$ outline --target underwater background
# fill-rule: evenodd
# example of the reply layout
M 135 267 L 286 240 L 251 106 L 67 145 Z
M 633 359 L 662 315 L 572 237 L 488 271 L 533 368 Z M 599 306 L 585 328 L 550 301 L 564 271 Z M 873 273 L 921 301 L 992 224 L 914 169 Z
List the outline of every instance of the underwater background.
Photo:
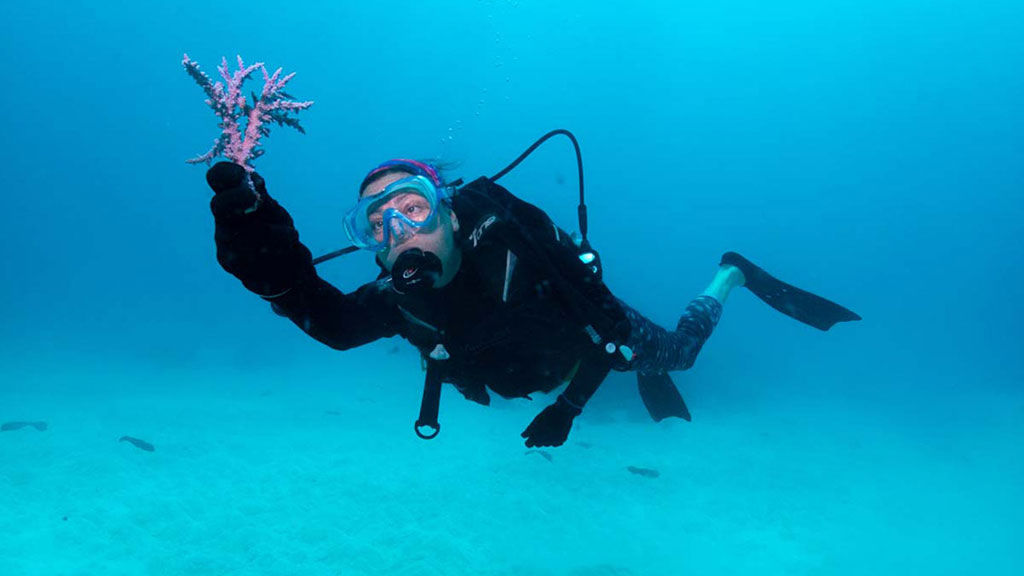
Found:
M 0 5 L 0 68 L 3 72 L 0 191 L 0 422 L 38 420 L 49 426 L 0 432 L 0 575 L 157 574 L 643 575 L 658 574 L 1024 574 L 1024 381 L 1021 223 L 1024 219 L 1024 4 L 1008 1 L 566 2 L 521 1 L 212 3 L 71 0 Z M 417 352 L 398 338 L 346 352 L 330 351 L 275 314 L 216 264 L 204 168 L 184 164 L 218 136 L 217 120 L 180 64 L 185 52 L 213 75 L 222 55 L 297 72 L 288 92 L 317 103 L 301 115 L 307 134 L 276 128 L 256 165 L 315 255 L 346 246 L 340 223 L 367 169 L 394 155 L 458 162 L 451 176 L 493 175 L 545 131 L 568 127 L 583 145 L 591 240 L 604 259 L 606 280 L 616 294 L 663 325 L 673 326 L 685 304 L 709 282 L 722 252 L 735 249 L 786 281 L 831 298 L 865 318 L 821 333 L 777 313 L 745 291 L 737 291 L 693 369 L 674 376 L 695 418 L 654 424 L 645 414 L 631 374 L 614 374 L 600 389 L 563 447 L 528 453 L 519 434 L 551 397 L 473 405 L 445 387 L 439 438 L 425 443 L 412 433 L 423 384 Z M 514 192 L 545 209 L 562 227 L 575 230 L 576 178 L 571 145 L 556 138 L 501 181 Z M 377 269 L 367 253 L 322 263 L 319 273 L 347 292 L 373 278 Z M 117 440 L 126 434 L 153 442 L 152 454 Z M 657 469 L 657 479 L 633 475 L 628 466 Z

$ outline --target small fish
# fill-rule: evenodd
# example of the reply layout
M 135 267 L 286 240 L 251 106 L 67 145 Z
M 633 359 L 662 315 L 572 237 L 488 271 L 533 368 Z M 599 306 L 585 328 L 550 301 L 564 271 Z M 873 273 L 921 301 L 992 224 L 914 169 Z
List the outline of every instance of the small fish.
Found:
M 7 422 L 0 425 L 0 431 L 12 431 L 27 427 L 32 427 L 39 431 L 45 431 L 48 427 L 47 423 L 42 421 L 34 421 L 30 422 L 26 421 L 14 421 L 12 422 Z
M 151 452 L 155 451 L 154 446 L 150 443 L 140 439 L 129 436 L 122 436 L 119 440 L 119 442 L 123 442 L 127 441 L 138 448 L 142 450 Z
M 549 453 L 545 451 L 541 450 L 527 450 L 524 454 L 529 454 L 534 453 L 538 454 L 549 462 L 553 462 L 553 456 Z
M 341 416 L 343 412 L 336 410 L 326 410 L 325 413 L 327 415 L 337 416 Z
M 654 469 L 638 467 L 634 466 L 629 466 L 625 469 L 634 474 L 649 478 L 656 478 L 660 476 L 660 472 Z

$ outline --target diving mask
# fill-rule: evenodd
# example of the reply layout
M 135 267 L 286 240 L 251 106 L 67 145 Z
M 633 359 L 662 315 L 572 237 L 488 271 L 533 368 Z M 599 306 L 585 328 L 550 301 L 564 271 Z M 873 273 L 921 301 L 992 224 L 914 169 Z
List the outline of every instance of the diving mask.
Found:
M 448 191 L 445 187 L 440 189 L 427 177 L 416 175 L 395 181 L 378 193 L 361 198 L 355 206 L 346 213 L 344 220 L 344 229 L 350 241 L 359 248 L 376 251 L 384 250 L 390 246 L 392 238 L 400 241 L 426 227 L 430 227 L 436 223 L 441 202 L 447 197 Z

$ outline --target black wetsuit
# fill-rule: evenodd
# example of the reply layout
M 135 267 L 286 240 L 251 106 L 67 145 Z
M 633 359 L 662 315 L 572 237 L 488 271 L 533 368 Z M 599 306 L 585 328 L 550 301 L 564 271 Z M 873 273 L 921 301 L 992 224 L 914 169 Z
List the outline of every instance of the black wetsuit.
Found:
M 537 391 L 549 392 L 571 377 L 572 381 L 565 394 L 577 406 L 582 406 L 611 369 L 659 372 L 688 368 L 719 319 L 722 305 L 707 295 L 690 302 L 674 333 L 659 327 L 614 297 L 602 281 L 600 271 L 580 261 L 578 245 L 539 210 L 523 202 L 514 217 L 501 207 L 472 199 L 509 193 L 484 178 L 463 187 L 452 205 L 462 225 L 457 239 L 462 251 L 461 267 L 449 285 L 418 296 L 398 294 L 387 274 L 347 295 L 316 275 L 309 250 L 300 242 L 289 215 L 265 193 L 258 209 L 247 213 L 230 206 L 231 198 L 213 201 L 219 262 L 250 289 L 270 301 L 274 309 L 317 340 L 338 350 L 351 348 L 397 334 L 417 346 L 424 358 L 441 357 L 442 380 L 454 384 L 466 398 L 485 404 L 489 402 L 488 389 L 505 397 L 522 397 Z M 257 188 L 265 191 L 259 178 Z

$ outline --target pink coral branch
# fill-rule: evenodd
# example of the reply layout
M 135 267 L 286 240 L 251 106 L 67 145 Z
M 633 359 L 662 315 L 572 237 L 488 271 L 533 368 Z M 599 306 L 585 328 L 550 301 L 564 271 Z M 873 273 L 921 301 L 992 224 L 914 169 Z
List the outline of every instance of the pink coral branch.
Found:
M 231 73 L 225 57 L 218 69 L 223 82 L 215 82 L 200 69 L 198 63 L 193 61 L 185 54 L 182 63 L 189 75 L 202 87 L 208 98 L 206 102 L 220 119 L 221 134 L 207 153 L 186 161 L 190 163 L 209 163 L 218 156 L 223 156 L 252 171 L 251 161 L 260 156 L 264 152 L 259 147 L 263 137 L 268 136 L 270 131 L 269 123 L 273 122 L 283 126 L 290 126 L 304 133 L 299 121 L 288 113 L 308 109 L 314 102 L 295 102 L 282 90 L 295 73 L 289 74 L 279 79 L 281 68 L 277 69 L 273 75 L 269 75 L 262 61 L 246 67 L 241 57 L 237 57 L 238 69 Z M 252 105 L 248 104 L 241 91 L 243 85 L 257 69 L 263 70 L 264 84 L 259 97 L 254 94 Z M 240 123 L 244 115 L 246 124 L 244 132 Z

